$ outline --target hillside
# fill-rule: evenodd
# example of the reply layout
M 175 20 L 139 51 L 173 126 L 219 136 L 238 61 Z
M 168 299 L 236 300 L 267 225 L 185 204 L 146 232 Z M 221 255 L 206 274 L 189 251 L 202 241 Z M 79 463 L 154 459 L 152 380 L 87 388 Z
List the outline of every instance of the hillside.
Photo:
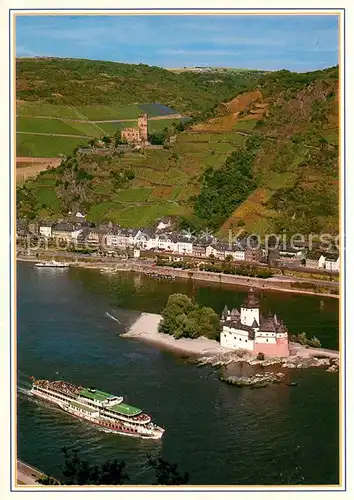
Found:
M 286 229 L 292 232 L 336 232 L 338 228 L 338 72 L 336 67 L 327 70 L 304 74 L 298 74 L 282 71 L 262 76 L 254 85 L 254 90 L 241 94 L 217 106 L 207 120 L 193 124 L 185 131 L 176 135 L 176 141 L 169 149 L 128 152 L 110 157 L 75 154 L 62 163 L 58 169 L 44 172 L 34 180 L 29 180 L 18 192 L 18 209 L 21 216 L 57 217 L 69 210 L 81 209 L 88 212 L 88 218 L 95 221 L 106 220 L 136 227 L 150 224 L 158 217 L 169 215 L 181 216 L 185 225 L 212 228 L 225 236 L 229 229 L 261 233 Z
M 190 72 L 176 74 L 163 68 L 141 64 L 137 65 L 111 62 L 76 59 L 46 58 L 19 58 L 16 63 L 16 88 L 18 100 L 69 106 L 112 106 L 136 103 L 162 103 L 177 110 L 180 114 L 194 115 L 212 107 L 220 102 L 231 98 L 236 92 L 241 92 L 247 89 L 250 82 L 258 76 L 258 71 L 238 72 L 212 72 L 197 74 Z
M 147 112 L 149 116 L 149 132 L 154 133 L 188 118 L 202 115 L 228 98 L 251 87 L 259 72 L 254 71 L 235 71 L 223 74 L 216 70 L 203 74 L 194 74 L 190 72 L 179 75 L 158 67 L 76 59 L 44 58 L 19 58 L 16 67 L 17 104 L 16 115 L 17 142 L 16 147 L 17 155 L 23 157 L 57 157 L 70 154 L 73 149 L 79 145 L 85 144 L 91 139 L 113 134 L 118 129 L 135 126 L 138 115 L 143 112 Z

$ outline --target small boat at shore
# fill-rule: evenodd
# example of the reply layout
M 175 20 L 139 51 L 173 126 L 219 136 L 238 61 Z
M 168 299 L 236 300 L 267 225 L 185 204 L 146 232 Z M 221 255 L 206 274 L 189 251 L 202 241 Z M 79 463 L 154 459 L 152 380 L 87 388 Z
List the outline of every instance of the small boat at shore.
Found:
M 36 380 L 34 377 L 30 377 L 32 382 L 31 394 L 44 399 L 59 406 L 61 409 L 75 417 L 85 420 L 109 432 L 148 439 L 161 439 L 165 430 L 152 422 L 150 416 L 144 413 L 139 409 L 123 402 L 123 397 L 107 393 L 94 388 L 87 388 L 63 381 Z
M 60 262 L 53 260 L 49 261 L 43 261 L 36 263 L 36 267 L 41 268 L 68 268 L 70 265 L 70 263 L 66 262 Z
M 101 268 L 100 271 L 102 274 L 113 274 L 117 272 L 116 268 L 109 268 L 105 267 L 107 268 Z

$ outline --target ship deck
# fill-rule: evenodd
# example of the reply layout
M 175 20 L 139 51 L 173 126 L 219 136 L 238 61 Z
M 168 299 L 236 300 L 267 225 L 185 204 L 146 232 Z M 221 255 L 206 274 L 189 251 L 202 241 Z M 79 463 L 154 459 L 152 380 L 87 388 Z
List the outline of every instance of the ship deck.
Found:
M 87 411 L 92 414 L 98 412 L 98 409 L 95 409 L 91 408 L 88 406 L 75 402 L 70 402 L 70 406 L 71 405 L 81 410 L 83 410 Z

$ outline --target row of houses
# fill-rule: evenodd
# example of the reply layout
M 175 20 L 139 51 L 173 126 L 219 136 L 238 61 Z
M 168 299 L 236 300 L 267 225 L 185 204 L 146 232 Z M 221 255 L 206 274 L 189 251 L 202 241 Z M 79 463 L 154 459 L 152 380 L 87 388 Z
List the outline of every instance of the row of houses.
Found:
M 238 261 L 269 262 L 281 262 L 285 264 L 295 264 L 318 269 L 324 269 L 328 271 L 339 272 L 339 256 L 335 254 L 327 255 L 323 253 L 312 254 L 307 258 L 305 248 L 282 244 L 275 250 L 268 251 L 264 248 L 260 248 L 257 241 L 242 239 L 228 243 L 223 242 L 209 234 L 204 234 L 196 236 L 187 231 L 175 231 L 170 219 L 161 219 L 153 227 L 136 229 L 123 227 L 119 225 L 110 223 L 95 225 L 86 221 L 82 214 L 78 213 L 74 216 L 55 222 L 45 221 L 25 227 L 23 221 L 17 221 L 17 232 L 19 236 L 26 234 L 26 231 L 40 236 L 46 239 L 58 240 L 63 242 L 96 247 L 102 247 L 108 250 L 134 248 L 145 250 L 164 252 L 200 257 L 213 257 L 220 260 L 224 260 L 228 258 Z

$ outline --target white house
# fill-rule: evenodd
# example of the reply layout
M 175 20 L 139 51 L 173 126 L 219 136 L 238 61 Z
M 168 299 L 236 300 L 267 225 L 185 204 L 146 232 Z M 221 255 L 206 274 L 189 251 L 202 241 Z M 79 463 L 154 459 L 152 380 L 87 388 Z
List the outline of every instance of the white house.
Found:
M 45 237 L 46 238 L 51 238 L 52 236 L 52 224 L 50 223 L 41 223 L 39 227 L 39 234 Z
M 225 252 L 226 246 L 222 244 L 218 243 L 214 243 L 216 244 L 209 245 L 206 247 L 206 251 L 205 252 L 206 257 L 214 256 L 216 258 L 223 260 L 225 257 Z
M 338 255 L 324 255 L 322 254 L 319 259 L 318 262 L 318 268 L 324 269 L 329 271 L 332 272 L 339 272 L 340 270 L 340 259 Z
M 113 229 L 106 234 L 106 243 L 107 247 L 117 247 L 124 248 L 133 247 L 137 244 L 141 231 L 137 229 L 130 229 L 121 228 L 117 229 Z
M 162 217 L 158 222 L 156 228 L 158 230 L 162 230 L 166 228 L 171 227 L 172 223 L 171 224 L 171 219 L 167 217 Z
M 339 256 L 337 257 L 330 257 L 326 258 L 325 263 L 325 269 L 331 272 L 339 272 L 340 270 L 340 260 Z
M 280 258 L 285 259 L 289 259 L 300 260 L 305 257 L 304 256 L 304 248 L 301 248 L 286 244 L 281 244 L 279 247 L 279 254 Z
M 177 239 L 174 234 L 166 233 L 163 233 L 159 234 L 155 234 L 155 238 L 153 240 L 154 244 L 156 249 L 161 250 L 173 252 L 177 252 L 178 248 L 177 241 Z
M 185 235 L 178 237 L 177 246 L 177 253 L 182 254 L 186 254 L 190 255 L 193 254 L 193 242 L 191 237 L 186 235 Z
M 245 250 L 244 250 L 238 246 L 232 245 L 234 246 L 229 247 L 225 249 L 225 258 L 230 255 L 233 259 L 234 260 L 245 260 Z
M 58 240 L 64 240 L 68 242 L 76 241 L 79 236 L 83 230 L 81 227 L 75 227 L 75 225 L 69 222 L 64 222 L 64 221 L 56 224 L 52 227 L 52 231 L 51 235 Z

